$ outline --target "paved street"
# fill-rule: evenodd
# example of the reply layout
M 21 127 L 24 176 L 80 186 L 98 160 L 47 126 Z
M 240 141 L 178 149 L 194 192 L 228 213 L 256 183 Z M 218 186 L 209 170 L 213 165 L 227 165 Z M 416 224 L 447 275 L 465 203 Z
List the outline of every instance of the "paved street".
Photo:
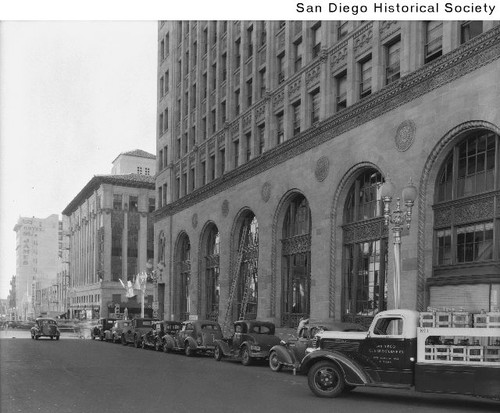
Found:
M 342 412 L 492 412 L 500 412 L 500 403 L 462 396 L 421 394 L 410 391 L 367 389 L 359 389 L 344 397 L 336 399 L 321 399 L 312 395 L 306 383 L 306 377 L 294 376 L 289 372 L 274 373 L 265 364 L 246 367 L 234 362 L 219 362 L 207 357 L 188 358 L 182 355 L 160 353 L 92 340 L 80 339 L 75 335 L 64 334 L 59 341 L 47 339 L 31 340 L 27 331 L 0 331 L 1 371 L 1 413 L 58 412 L 62 413 L 83 412 L 179 412 Z

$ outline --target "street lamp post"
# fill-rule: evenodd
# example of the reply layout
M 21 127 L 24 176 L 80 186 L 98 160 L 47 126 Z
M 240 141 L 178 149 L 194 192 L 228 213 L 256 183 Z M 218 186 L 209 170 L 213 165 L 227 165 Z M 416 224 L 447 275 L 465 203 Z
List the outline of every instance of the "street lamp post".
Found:
M 146 272 L 142 272 L 138 274 L 138 278 L 140 287 L 141 295 L 141 318 L 145 318 L 144 311 L 144 306 L 146 286 L 147 277 L 147 273 Z
M 396 204 L 395 209 L 391 212 L 391 204 L 395 188 L 394 184 L 387 178 L 381 189 L 381 195 L 384 205 L 384 213 L 385 223 L 388 227 L 392 223 L 392 227 L 394 242 L 394 256 L 395 260 L 394 283 L 394 306 L 397 310 L 400 306 L 400 289 L 401 267 L 401 237 L 405 223 L 409 231 L 412 215 L 412 210 L 417 194 L 417 189 L 413 184 L 411 178 L 408 184 L 402 191 L 403 199 L 406 210 L 401 210 L 400 201 L 399 197 L 396 198 Z

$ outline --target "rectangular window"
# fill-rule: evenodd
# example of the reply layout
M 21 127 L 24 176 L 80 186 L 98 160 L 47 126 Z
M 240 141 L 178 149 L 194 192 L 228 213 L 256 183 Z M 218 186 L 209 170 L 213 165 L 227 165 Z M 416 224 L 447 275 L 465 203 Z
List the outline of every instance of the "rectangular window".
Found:
M 163 97 L 164 95 L 165 86 L 164 81 L 164 77 L 162 77 L 164 76 L 160 77 L 160 97 Z
M 252 147 L 251 138 L 251 133 L 247 133 L 245 136 L 246 140 L 246 157 L 245 161 L 247 162 L 250 161 L 251 157 L 251 151 Z
M 276 115 L 277 133 L 277 143 L 280 144 L 284 142 L 284 115 L 282 111 L 281 113 L 280 113 Z
M 253 90 L 252 79 L 250 79 L 246 82 L 247 90 L 247 105 L 248 107 L 252 105 L 252 96 Z
M 259 98 L 263 98 L 265 95 L 267 87 L 266 84 L 266 68 L 264 68 L 259 71 L 259 81 L 260 89 L 259 87 L 260 93 Z
M 217 125 L 216 111 L 214 108 L 211 112 L 212 122 L 212 133 L 215 133 Z
M 348 33 L 348 21 L 338 21 L 337 34 L 338 40 L 339 40 L 345 37 Z
M 167 184 L 163 184 L 163 190 L 162 201 L 162 205 L 167 205 L 167 195 L 168 193 L 167 188 L 168 188 Z
M 263 21 L 261 21 L 260 24 L 260 34 L 259 39 L 260 37 L 259 47 L 264 45 L 266 44 L 267 30 L 267 22 Z
M 295 72 L 299 71 L 302 67 L 303 49 L 303 43 L 301 37 L 300 39 L 299 39 L 293 44 L 294 56 L 294 68 Z
M 225 173 L 226 172 L 225 153 L 225 149 L 223 148 L 224 149 L 220 149 L 219 153 L 221 169 L 221 175 Z
M 425 57 L 425 64 L 437 58 L 442 55 L 442 44 L 443 28 L 442 21 L 430 21 L 425 23 L 426 27 L 426 39 L 424 51 Z
M 193 49 L 192 58 L 192 63 L 193 69 L 197 64 L 197 43 L 195 40 L 193 43 L 192 51 Z
M 136 196 L 129 196 L 129 211 L 133 212 L 137 212 L 138 210 L 138 197 Z
M 222 124 L 225 124 L 226 120 L 226 102 L 224 101 L 222 102 L 221 103 L 221 120 Z
M 337 111 L 347 108 L 347 75 L 345 71 L 343 73 L 335 77 L 336 85 L 336 95 L 337 107 Z
M 137 169 L 137 174 L 142 174 L 142 167 L 138 166 Z
M 197 90 L 196 84 L 194 84 L 192 85 L 191 96 L 191 107 L 192 109 L 196 108 Z
M 222 72 L 222 82 L 226 81 L 227 79 L 227 53 L 224 53 L 221 58 Z
M 205 71 L 202 76 L 202 99 L 206 99 L 207 97 L 207 84 L 208 86 L 207 79 L 207 74 Z
M 213 156 L 210 156 L 209 169 L 209 177 L 210 181 L 214 180 L 215 178 L 215 155 L 211 155 Z
M 145 168 L 145 175 L 149 176 L 150 174 L 150 168 L 146 167 Z
M 209 28 L 205 27 L 202 33 L 202 48 L 203 54 L 206 54 L 208 50 L 208 29 Z
M 310 93 L 310 100 L 311 120 L 311 124 L 315 124 L 315 123 L 319 122 L 320 116 L 320 91 L 321 90 L 317 89 Z
M 372 61 L 370 57 L 359 63 L 360 69 L 360 98 L 363 98 L 371 94 L 372 72 Z
M 158 126 L 159 134 L 161 135 L 163 132 L 164 117 L 163 113 L 160 113 L 159 115 Z
M 312 57 L 313 59 L 319 56 L 319 55 L 321 48 L 321 23 L 316 24 L 312 29 Z
M 260 124 L 262 125 L 258 125 L 257 132 L 258 130 L 259 148 L 259 154 L 263 154 L 265 149 L 265 124 Z
M 452 264 L 451 245 L 451 229 L 443 229 L 436 232 L 438 250 L 437 259 L 437 265 L 447 265 Z
M 161 208 L 163 206 L 162 201 L 163 197 L 162 193 L 163 195 L 163 190 L 161 186 L 159 187 L 158 188 L 158 198 L 159 208 Z M 154 208 L 153 209 L 154 211 Z
M 389 84 L 399 79 L 400 77 L 400 39 L 386 46 L 386 84 Z
M 165 44 L 164 40 L 161 40 L 160 45 L 160 58 L 162 62 L 165 58 Z
M 251 57 L 253 54 L 253 25 L 247 28 L 247 45 L 248 57 Z
M 481 21 L 466 21 L 461 24 L 461 43 L 464 43 L 475 37 L 479 35 L 483 32 L 483 22 Z
M 176 151 L 177 149 L 177 156 L 176 156 L 178 160 L 181 156 L 181 147 L 182 147 L 181 143 L 181 139 L 180 136 L 177 140 Z
M 240 113 L 240 90 L 238 89 L 234 92 L 235 98 L 235 103 L 234 101 L 235 107 L 235 116 L 238 116 Z
M 121 210 L 122 208 L 122 195 L 120 194 L 114 194 L 113 197 L 113 209 L 116 210 Z
M 158 155 L 158 162 L 159 170 L 161 170 L 163 169 L 165 165 L 164 162 L 163 153 L 163 149 L 160 149 Z
M 202 132 L 201 130 L 202 135 L 202 139 L 205 140 L 206 140 L 207 136 L 207 119 L 205 115 L 202 119 Z
M 491 260 L 493 256 L 493 222 L 486 222 L 488 223 L 483 223 L 457 227 L 457 262 L 460 263 L 470 262 Z
M 165 37 L 165 56 L 168 56 L 170 52 L 170 40 L 169 33 L 167 33 Z
M 169 127 L 169 123 L 168 108 L 166 108 L 164 112 L 163 123 L 163 131 L 165 132 L 167 131 Z
M 169 91 L 169 72 L 168 69 L 165 73 L 164 78 L 165 78 L 164 83 L 165 91 L 164 89 L 164 94 L 167 94 Z
M 177 199 L 180 199 L 181 195 L 181 190 L 180 177 L 177 177 L 176 180 L 176 192 Z
M 215 62 L 212 66 L 212 89 L 210 90 L 214 91 L 216 88 L 217 82 L 217 65 Z
M 163 163 L 164 167 L 167 167 L 168 165 L 168 146 L 165 146 L 163 152 Z
M 195 167 L 191 168 L 191 172 L 189 176 L 189 192 L 190 192 L 194 191 L 195 187 Z
M 206 163 L 207 162 L 203 161 L 201 163 L 201 184 L 204 185 L 207 183 L 206 180 Z
M 235 59 L 235 67 L 237 70 L 240 66 L 241 62 L 241 40 L 239 37 L 235 42 L 235 55 L 234 53 Z
M 239 165 L 239 141 L 238 139 L 234 141 L 233 142 L 233 148 L 234 164 L 234 168 L 237 168 Z
M 292 105 L 293 123 L 293 134 L 294 136 L 300 133 L 301 127 L 301 117 L 300 113 L 301 109 L 300 101 L 298 102 L 297 102 Z
M 278 56 L 277 57 L 277 64 L 278 80 L 278 84 L 280 84 L 284 82 L 285 78 L 285 71 L 284 73 L 285 67 L 285 54 L 283 53 Z

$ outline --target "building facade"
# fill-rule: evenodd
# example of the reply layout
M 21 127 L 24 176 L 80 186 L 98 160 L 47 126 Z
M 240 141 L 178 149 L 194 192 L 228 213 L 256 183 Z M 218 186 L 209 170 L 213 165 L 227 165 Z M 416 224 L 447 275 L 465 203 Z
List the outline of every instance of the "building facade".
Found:
M 121 174 L 95 175 L 63 211 L 63 216 L 69 232 L 69 285 L 68 298 L 71 318 L 99 318 L 117 314 L 122 316 L 126 309 L 130 316 L 141 314 L 141 294 L 127 298 L 122 283 L 133 282 L 139 272 L 145 271 L 148 260 L 153 258 L 153 223 L 151 214 L 155 207 L 154 175 L 155 171 L 155 156 L 142 151 L 132 151 L 120 155 L 113 163 L 113 170 L 122 172 Z M 148 284 L 145 294 L 145 314 L 152 315 L 152 286 Z M 138 174 L 139 167 L 144 168 L 149 167 L 149 174 Z M 137 158 L 137 163 L 133 164 L 133 158 Z
M 402 307 L 423 310 L 428 306 L 462 308 L 469 311 L 494 310 L 500 307 L 500 90 L 498 84 L 500 69 L 500 27 L 497 22 L 347 21 L 163 21 L 159 23 L 157 171 L 156 180 L 157 208 L 155 215 L 155 261 L 164 265 L 159 287 L 165 302 L 165 318 L 211 318 L 224 321 L 244 316 L 272 320 L 283 326 L 293 326 L 304 316 L 369 322 L 377 311 L 394 307 L 395 252 L 391 227 L 384 224 L 381 186 L 390 178 L 399 195 L 411 177 L 418 190 L 409 230 L 402 232 L 400 286 Z
M 20 217 L 14 228 L 16 235 L 16 275 L 15 279 L 16 303 L 16 311 L 18 318 L 25 320 L 39 315 L 43 310 L 41 306 L 41 291 L 49 287 L 56 281 L 59 261 L 62 250 L 62 245 L 60 241 L 62 234 L 62 224 L 57 214 L 53 214 L 46 218 L 34 218 Z

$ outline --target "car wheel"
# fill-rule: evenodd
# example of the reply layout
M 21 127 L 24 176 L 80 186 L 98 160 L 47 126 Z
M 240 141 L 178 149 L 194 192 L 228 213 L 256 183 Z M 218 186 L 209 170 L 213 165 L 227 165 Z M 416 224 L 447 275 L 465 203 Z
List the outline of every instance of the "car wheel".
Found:
M 140 343 L 142 349 L 146 349 L 146 344 L 144 339 L 142 339 Z
M 186 343 L 185 346 L 185 355 L 189 357 L 191 357 L 195 354 L 194 353 L 189 344 L 190 343 Z
M 31 339 L 35 339 L 35 337 L 33 333 L 31 333 Z
M 90 339 L 95 340 L 95 336 L 92 332 L 91 337 L 92 338 Z
M 282 370 L 282 365 L 279 361 L 278 355 L 276 351 L 272 351 L 269 356 L 269 366 L 273 372 L 278 372 Z
M 50 336 L 50 339 L 53 340 L 53 336 Z
M 248 346 L 244 346 L 241 352 L 241 363 L 245 366 L 246 366 L 250 365 L 252 360 L 251 361 L 250 352 Z
M 134 337 L 134 347 L 137 348 L 141 347 L 141 339 L 137 337 Z
M 333 398 L 339 396 L 343 391 L 345 387 L 345 383 L 342 371 L 341 371 L 337 365 L 329 361 L 324 360 L 313 365 L 308 374 L 308 384 L 311 390 L 316 396 Z
M 60 336 L 58 336 L 60 335 L 56 336 L 56 340 L 59 340 Z
M 99 336 L 100 341 L 104 341 L 104 336 L 105 335 L 101 334 Z
M 39 338 L 39 336 L 37 335 L 35 335 L 35 340 L 38 340 Z
M 170 353 L 171 351 L 171 350 L 168 346 L 166 342 L 164 343 L 163 344 L 163 351 L 166 353 Z
M 222 349 L 221 349 L 219 345 L 216 345 L 215 349 L 214 350 L 214 357 L 216 361 L 220 361 L 222 359 L 223 355 Z
M 121 344 L 125 346 L 128 344 L 126 340 L 125 335 L 122 335 L 121 338 Z
M 155 351 L 161 351 L 162 347 L 161 349 L 161 342 L 157 340 L 155 342 Z

